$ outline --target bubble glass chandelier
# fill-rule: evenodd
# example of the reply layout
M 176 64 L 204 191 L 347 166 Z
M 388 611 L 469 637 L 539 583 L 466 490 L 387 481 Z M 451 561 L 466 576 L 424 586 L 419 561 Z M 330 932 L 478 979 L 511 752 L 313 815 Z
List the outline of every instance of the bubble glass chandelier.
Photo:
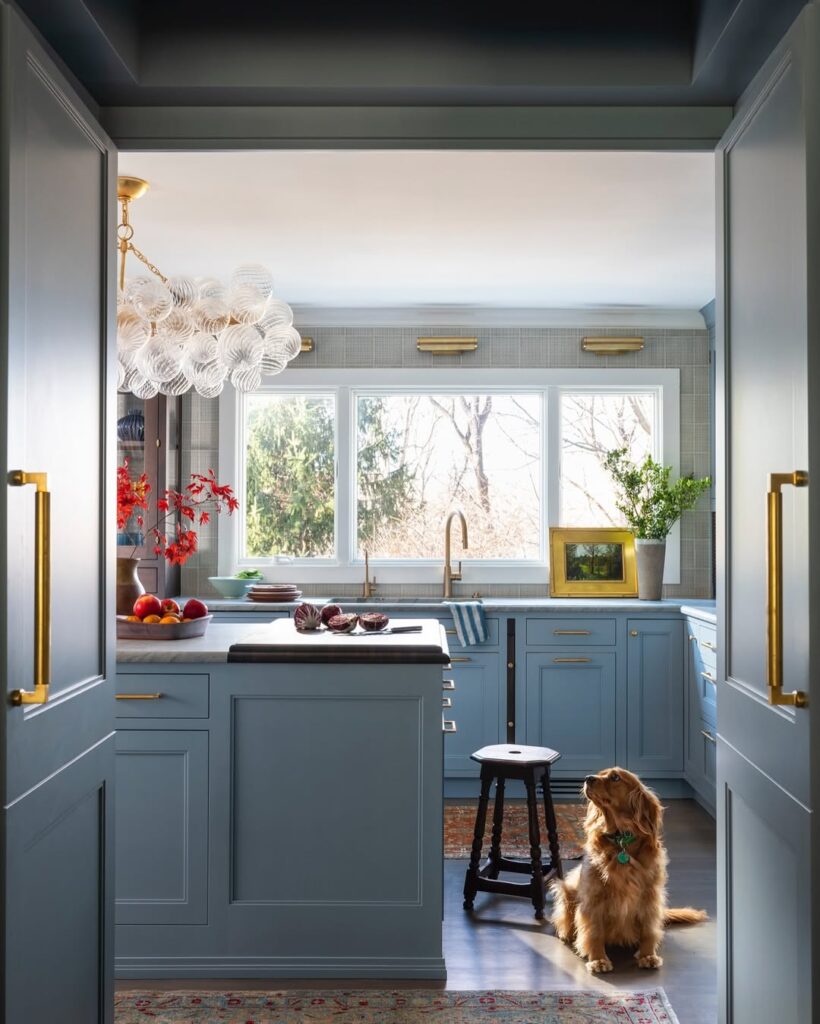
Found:
M 192 388 L 201 396 L 210 398 L 219 395 L 227 381 L 240 392 L 257 390 L 264 375 L 278 374 L 301 351 L 301 337 L 293 325 L 293 314 L 288 304 L 273 296 L 274 282 L 269 270 L 260 264 L 245 264 L 235 269 L 227 285 L 215 278 L 166 277 L 133 243 L 134 230 L 130 222 L 130 203 L 147 192 L 149 183 L 136 177 L 118 177 L 118 198 L 122 213 L 116 236 L 120 259 L 117 322 L 117 390 L 148 400 L 159 394 L 178 397 Z M 126 279 L 126 260 L 130 252 L 150 274 Z

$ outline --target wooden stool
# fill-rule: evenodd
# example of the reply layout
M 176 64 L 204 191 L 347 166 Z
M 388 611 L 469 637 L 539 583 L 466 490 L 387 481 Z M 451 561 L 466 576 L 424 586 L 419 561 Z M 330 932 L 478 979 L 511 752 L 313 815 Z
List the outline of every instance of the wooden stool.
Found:
M 545 885 L 553 877 L 563 878 L 555 815 L 550 786 L 550 766 L 562 756 L 550 748 L 511 744 L 487 746 L 473 753 L 470 758 L 481 764 L 481 787 L 470 859 L 464 886 L 464 910 L 473 910 L 475 896 L 478 891 L 529 897 L 532 901 L 537 919 L 544 919 Z M 508 779 L 522 780 L 526 786 L 530 856 L 528 860 L 503 856 L 501 852 L 505 786 Z M 542 787 L 550 856 L 549 863 L 542 863 L 537 806 L 536 786 L 540 783 Z M 494 779 L 496 783 L 490 854 L 483 868 L 479 869 L 490 791 Z M 500 871 L 530 874 L 529 882 L 512 882 L 497 879 Z

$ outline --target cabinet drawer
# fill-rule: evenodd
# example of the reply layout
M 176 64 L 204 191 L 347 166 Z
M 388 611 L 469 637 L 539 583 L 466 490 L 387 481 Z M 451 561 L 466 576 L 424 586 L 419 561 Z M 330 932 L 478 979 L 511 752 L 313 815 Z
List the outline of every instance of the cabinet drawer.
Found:
M 699 766 L 701 777 L 712 791 L 716 784 L 716 730 L 712 724 L 702 720 L 700 723 L 699 732 L 701 743 L 698 747 L 701 759 Z
M 491 647 L 498 646 L 499 640 L 499 620 L 489 618 L 486 620 L 487 628 L 487 639 L 484 643 L 477 645 L 472 645 L 473 649 L 480 650 L 485 647 Z M 449 646 L 454 649 L 458 649 L 462 647 L 459 641 L 452 618 L 446 618 L 439 620 L 444 628 Z
M 162 674 L 120 673 L 116 679 L 116 714 L 118 718 L 160 719 L 169 718 L 207 718 L 209 714 L 209 673 L 166 673 Z M 148 695 L 142 699 L 137 695 Z M 162 694 L 158 699 L 155 694 Z
M 612 618 L 596 618 L 568 619 L 551 617 L 549 618 L 528 618 L 526 622 L 526 641 L 529 646 L 616 646 L 616 620 Z
M 688 642 L 692 644 L 697 655 L 704 664 L 712 668 L 716 667 L 716 626 L 696 620 L 687 619 Z
M 717 692 L 715 671 L 702 663 L 698 663 L 696 658 L 692 683 L 697 694 L 697 702 L 700 714 L 705 719 L 712 725 L 716 725 L 716 714 Z

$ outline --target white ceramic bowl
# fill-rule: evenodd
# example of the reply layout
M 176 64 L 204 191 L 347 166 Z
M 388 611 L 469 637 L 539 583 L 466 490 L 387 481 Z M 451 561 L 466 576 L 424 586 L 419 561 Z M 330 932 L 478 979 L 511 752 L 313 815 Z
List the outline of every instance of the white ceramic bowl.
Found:
M 234 577 L 226 577 L 216 576 L 207 578 L 209 582 L 224 598 L 242 598 L 254 581 L 245 579 L 238 579 Z

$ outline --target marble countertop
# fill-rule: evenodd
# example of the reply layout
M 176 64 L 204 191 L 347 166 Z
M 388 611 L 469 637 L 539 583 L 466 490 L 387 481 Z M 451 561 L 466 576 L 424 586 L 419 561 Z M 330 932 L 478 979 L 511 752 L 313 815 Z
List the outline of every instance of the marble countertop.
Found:
M 211 622 L 205 636 L 190 639 L 176 640 L 125 640 L 121 639 L 117 641 L 117 663 L 227 662 L 229 648 L 260 628 L 256 624 L 216 623 Z

